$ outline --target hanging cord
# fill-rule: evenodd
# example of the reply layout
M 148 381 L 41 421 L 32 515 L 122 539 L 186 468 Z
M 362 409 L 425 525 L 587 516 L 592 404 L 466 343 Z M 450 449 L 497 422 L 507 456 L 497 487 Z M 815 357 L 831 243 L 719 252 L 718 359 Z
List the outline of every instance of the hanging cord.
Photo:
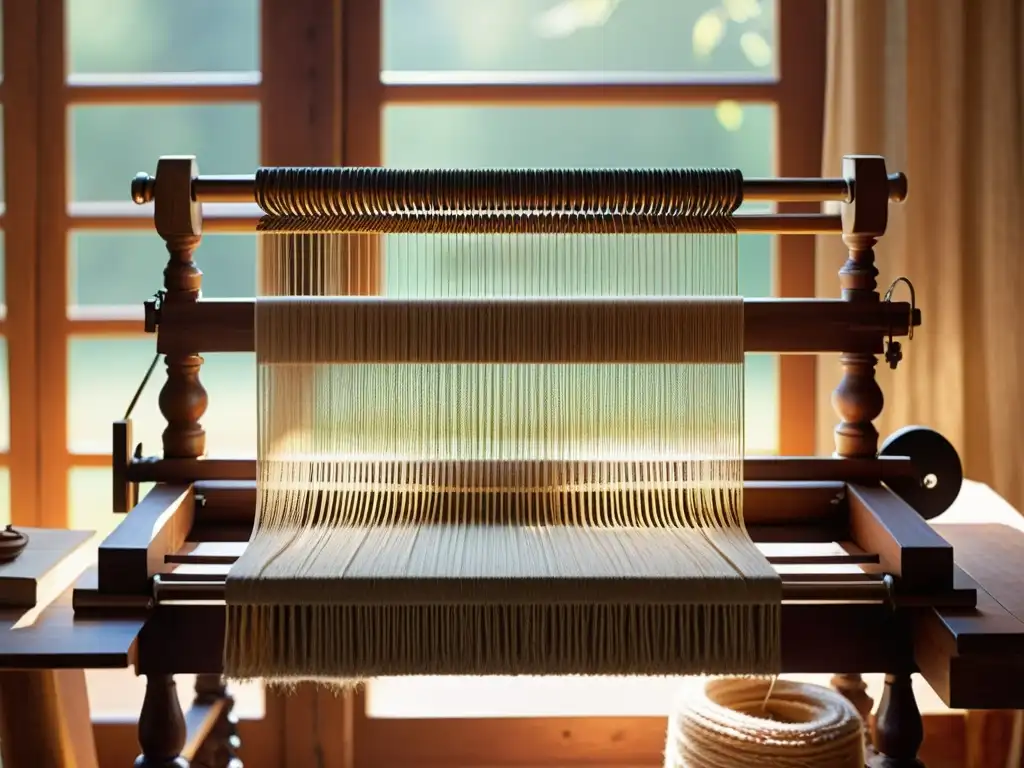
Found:
M 775 687 L 776 683 L 778 680 L 778 675 L 773 675 L 770 680 L 770 683 L 767 689 L 761 708 L 762 717 L 766 715 L 768 710 L 768 704 Z
M 894 290 L 901 282 L 907 285 L 910 295 L 910 304 L 908 324 L 908 342 L 913 340 L 914 328 L 914 315 L 916 311 L 916 293 L 913 285 L 907 277 L 901 276 L 892 282 L 886 292 L 883 301 L 887 303 L 891 303 Z M 891 369 L 895 370 L 903 358 L 902 344 L 893 337 L 891 322 L 884 357 Z
M 139 399 L 150 379 L 161 357 L 159 352 L 154 357 L 133 397 L 132 398 L 124 416 L 124 421 L 129 419 Z

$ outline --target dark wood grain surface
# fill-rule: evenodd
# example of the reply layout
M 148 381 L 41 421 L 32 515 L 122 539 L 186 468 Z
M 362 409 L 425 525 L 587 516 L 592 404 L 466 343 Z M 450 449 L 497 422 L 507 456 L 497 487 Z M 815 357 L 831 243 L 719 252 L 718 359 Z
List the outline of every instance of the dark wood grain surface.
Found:
M 136 638 L 146 621 L 146 614 L 141 612 L 125 613 L 104 617 L 76 618 L 72 604 L 72 587 L 40 611 L 0 610 L 0 669 L 79 669 L 126 668 L 134 662 Z M 88 571 L 78 583 L 95 578 L 95 571 Z

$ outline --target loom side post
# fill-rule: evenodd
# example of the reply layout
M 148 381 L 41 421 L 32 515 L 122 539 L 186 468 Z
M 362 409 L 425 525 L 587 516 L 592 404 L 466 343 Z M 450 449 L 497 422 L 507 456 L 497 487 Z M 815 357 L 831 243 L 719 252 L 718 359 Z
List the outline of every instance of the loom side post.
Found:
M 168 261 L 164 271 L 164 289 L 160 304 L 173 305 L 197 302 L 201 295 L 202 273 L 192 258 L 202 236 L 202 210 L 192 193 L 193 181 L 199 176 L 195 156 L 168 156 L 159 159 L 153 186 L 159 185 L 161 193 L 154 199 L 154 224 L 168 251 Z M 163 457 L 194 459 L 205 454 L 205 432 L 200 422 L 207 408 L 208 396 L 198 375 L 204 359 L 194 350 L 165 355 L 167 377 L 159 395 L 159 408 L 167 423 L 162 437 Z M 181 754 L 187 734 L 173 675 L 147 675 L 146 691 L 138 725 L 138 737 L 141 753 L 134 763 L 139 768 L 187 768 L 188 762 Z M 142 574 L 138 567 L 144 562 L 148 574 L 150 555 L 162 555 L 160 544 L 175 543 L 187 533 L 188 527 L 169 523 L 139 548 L 107 553 L 135 558 L 130 571 Z M 188 511 L 194 508 L 194 496 L 190 486 L 177 507 Z M 132 529 L 123 525 L 117 531 L 134 539 Z M 136 510 L 136 518 L 146 513 L 141 504 Z M 141 581 L 148 590 L 148 577 Z M 150 544 L 155 544 L 155 552 L 150 552 Z
M 877 303 L 880 298 L 877 288 L 874 246 L 887 227 L 890 192 L 884 157 L 876 156 L 852 155 L 843 157 L 842 173 L 852 191 L 851 199 L 842 206 L 843 240 L 848 249 L 848 257 L 839 272 L 841 299 L 851 302 Z M 843 375 L 832 396 L 833 407 L 840 420 L 834 432 L 835 456 L 845 458 L 877 456 L 879 435 L 873 422 L 883 411 L 884 397 L 875 375 L 877 359 L 874 354 L 859 352 L 842 352 L 840 358 Z M 835 674 L 831 685 L 850 700 L 868 724 L 874 703 L 860 674 Z M 865 734 L 869 752 L 873 744 L 869 727 Z
M 195 156 L 165 156 L 158 161 L 155 184 L 161 189 L 154 201 L 154 219 L 156 231 L 165 242 L 169 257 L 164 273 L 164 287 L 163 304 L 196 303 L 201 295 L 202 272 L 192 259 L 202 235 L 202 205 L 194 199 L 192 192 L 193 181 L 199 176 Z M 197 458 L 205 454 L 206 435 L 200 420 L 207 410 L 208 396 L 199 376 L 203 358 L 194 351 L 165 356 L 167 378 L 159 394 L 159 407 L 168 424 L 162 436 L 164 458 Z
M 845 156 L 843 160 L 843 174 L 850 181 L 854 194 L 851 202 L 842 207 L 843 240 L 848 249 L 848 259 L 839 271 L 841 299 L 852 302 L 877 303 L 880 298 L 877 288 L 874 245 L 885 232 L 888 217 L 889 185 L 884 158 L 873 156 Z M 841 421 L 835 431 L 835 454 L 842 457 L 872 457 L 877 455 L 879 436 L 873 422 L 882 412 L 884 400 L 882 391 L 875 377 L 876 355 L 862 352 L 844 352 L 839 356 L 844 374 L 832 397 L 833 406 Z

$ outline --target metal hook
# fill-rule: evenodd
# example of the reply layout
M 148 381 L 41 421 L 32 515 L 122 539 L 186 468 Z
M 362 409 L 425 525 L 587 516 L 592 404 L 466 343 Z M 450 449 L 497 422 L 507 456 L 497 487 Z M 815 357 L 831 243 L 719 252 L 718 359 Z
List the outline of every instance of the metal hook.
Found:
M 884 296 L 884 302 L 891 303 L 894 290 L 901 283 L 905 283 L 910 293 L 910 304 L 908 324 L 908 341 L 913 341 L 914 325 L 913 321 L 916 308 L 916 293 L 912 282 L 906 277 L 900 276 L 891 283 Z M 902 344 L 894 339 L 890 320 L 889 336 L 884 356 L 891 369 L 895 370 L 903 357 Z

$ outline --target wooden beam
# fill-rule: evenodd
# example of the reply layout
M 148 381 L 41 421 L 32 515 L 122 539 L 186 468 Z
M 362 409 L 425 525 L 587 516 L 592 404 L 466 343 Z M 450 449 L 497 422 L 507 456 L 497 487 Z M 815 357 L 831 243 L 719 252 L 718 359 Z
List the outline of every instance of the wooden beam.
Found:
M 49 184 L 39 167 L 40 155 L 50 148 L 44 147 L 40 124 L 41 78 L 39 64 L 45 55 L 39 22 L 43 12 L 39 0 L 23 0 L 3 3 L 3 112 L 4 176 L 7 193 L 3 221 L 6 254 L 5 332 L 7 348 L 7 382 L 9 395 L 10 443 L 10 521 L 19 526 L 64 526 L 67 522 L 62 508 L 54 515 L 39 494 L 46 482 L 40 466 L 40 453 L 53 443 L 63 444 L 63 433 L 50 433 L 41 428 L 40 414 L 48 405 L 41 402 L 41 380 L 55 373 L 39 363 L 41 348 L 46 342 L 40 317 L 39 295 L 41 275 L 55 275 L 58 281 L 67 282 L 64 273 L 42 270 L 39 260 L 41 230 L 40 203 Z M 63 200 L 63 186 L 58 186 L 58 196 Z
M 182 103 L 197 104 L 219 104 L 257 101 L 260 95 L 259 82 L 259 73 L 222 73 L 230 77 L 218 78 L 209 76 L 216 73 L 169 73 L 163 77 L 152 75 L 143 77 L 119 76 L 107 78 L 101 76 L 71 75 L 62 92 L 64 101 L 70 105 L 82 104 L 119 105 L 177 105 Z
M 781 0 L 776 13 L 780 81 L 777 106 L 775 173 L 783 177 L 813 177 L 821 173 L 827 42 L 827 9 L 824 0 Z M 778 364 L 778 452 L 783 455 L 809 455 L 815 452 L 817 358 L 804 355 L 781 355 Z M 777 247 L 773 255 L 773 283 L 777 297 L 796 298 L 815 296 L 815 253 L 817 238 L 797 235 L 782 235 L 777 238 Z M 781 213 L 807 213 L 821 209 L 815 202 L 781 202 L 776 209 Z
M 744 350 L 755 353 L 779 352 L 794 353 L 830 352 L 854 349 L 865 352 L 880 353 L 885 335 L 905 336 L 909 328 L 910 308 L 906 303 L 860 303 L 835 300 L 763 300 L 751 299 L 744 302 Z M 201 352 L 250 352 L 255 350 L 255 300 L 204 300 L 194 303 L 164 304 L 159 312 L 157 351 L 163 354 L 179 354 L 186 348 Z
M 818 457 L 747 457 L 744 461 L 744 479 L 748 482 L 788 482 L 797 483 L 842 482 L 875 483 L 892 477 L 905 476 L 914 472 L 913 464 L 908 458 L 896 457 L 865 459 Z M 147 458 L 134 461 L 128 466 L 127 478 L 134 482 L 189 483 L 199 481 L 256 481 L 256 459 L 169 459 Z
M 822 565 L 832 567 L 842 565 L 844 569 L 810 574 L 803 571 L 791 577 L 800 580 L 810 579 L 818 581 L 863 579 L 868 580 L 875 578 L 857 566 L 878 564 L 879 559 L 877 555 L 864 552 L 850 542 L 806 543 L 792 542 L 759 544 L 758 548 L 770 563 L 788 578 L 787 568 L 793 566 Z M 233 565 L 244 552 L 250 542 L 229 542 L 201 540 L 188 542 L 177 553 L 165 555 L 165 563 L 173 565 L 189 565 L 218 566 L 209 570 L 210 577 L 223 579 L 228 572 L 225 566 Z M 166 581 L 199 579 L 200 574 L 187 571 L 170 570 L 161 574 L 161 579 Z
M 330 0 L 262 0 L 262 16 L 264 24 L 273 24 L 272 41 L 266 42 L 262 53 L 263 61 L 262 99 L 275 107 L 261 113 L 261 157 L 264 164 L 280 166 L 341 165 L 341 104 L 344 93 L 341 63 L 341 4 Z
M 782 605 L 783 673 L 831 673 L 837 668 L 868 672 L 881 672 L 898 664 L 901 645 L 898 639 L 892 608 L 884 604 L 834 604 L 792 603 Z M 207 603 L 203 604 L 160 604 L 154 610 L 139 636 L 137 673 L 142 674 L 161 674 L 218 673 L 222 671 L 225 613 L 224 604 Z M 1017 693 L 1024 701 L 1024 693 Z
M 76 580 L 95 558 L 95 548 L 88 545 L 93 538 L 93 531 L 44 528 L 19 527 L 19 531 L 28 537 L 28 544 L 21 554 L 12 561 L 0 564 L 0 610 L 11 608 L 31 609 L 36 608 L 41 610 Z
M 41 437 L 38 449 L 38 496 L 41 512 L 39 524 L 46 527 L 64 527 L 68 524 L 69 491 L 67 455 L 69 366 L 68 341 L 63 328 L 69 294 L 66 208 L 71 177 L 69 147 L 70 129 L 67 111 L 61 95 L 68 69 L 68 48 L 65 36 L 67 6 L 60 0 L 37 0 L 39 32 L 35 67 L 30 66 L 26 58 L 17 70 L 36 69 L 39 92 L 36 142 L 38 155 L 37 178 L 46 179 L 37 196 L 36 247 L 38 256 L 36 289 L 37 319 L 35 384 L 38 394 L 38 413 L 35 428 Z M 7 284 L 18 285 L 19 294 L 27 292 L 32 284 L 14 283 L 12 274 Z M 31 187 L 27 187 L 14 198 L 30 193 Z
M 159 484 L 135 506 L 100 546 L 98 558 L 98 586 L 101 593 L 128 594 L 147 594 L 150 589 L 150 578 L 162 569 L 164 556 L 179 550 L 184 543 L 192 526 L 195 504 L 193 486 L 183 484 Z
M 492 82 L 474 81 L 466 78 L 465 73 L 427 72 L 406 73 L 383 72 L 380 96 L 385 104 L 427 106 L 436 104 L 486 106 L 545 106 L 602 107 L 712 105 L 725 100 L 764 104 L 776 103 L 780 93 L 779 84 L 771 80 L 744 82 L 685 79 L 677 75 L 670 79 L 647 73 L 632 74 L 632 82 L 609 82 L 611 73 L 575 73 L 575 83 L 570 80 L 573 76 L 560 74 L 561 82 L 549 78 L 543 83 L 544 73 L 506 73 L 506 82 L 493 82 L 501 73 L 484 73 Z M 533 78 L 533 82 L 514 82 L 510 75 Z
M 848 491 L 850 538 L 866 551 L 879 553 L 882 569 L 898 579 L 901 587 L 914 592 L 942 592 L 953 588 L 954 564 L 953 549 L 915 510 L 885 487 L 849 484 Z
M 845 527 L 844 483 L 835 481 L 800 482 L 794 484 L 751 480 L 744 483 L 744 515 L 747 523 L 761 528 L 809 525 L 825 521 L 840 527 Z M 195 488 L 197 499 L 201 499 L 195 518 L 197 524 L 226 526 L 252 523 L 257 502 L 256 480 L 215 481 L 197 481 Z M 752 460 L 758 464 L 773 460 Z

